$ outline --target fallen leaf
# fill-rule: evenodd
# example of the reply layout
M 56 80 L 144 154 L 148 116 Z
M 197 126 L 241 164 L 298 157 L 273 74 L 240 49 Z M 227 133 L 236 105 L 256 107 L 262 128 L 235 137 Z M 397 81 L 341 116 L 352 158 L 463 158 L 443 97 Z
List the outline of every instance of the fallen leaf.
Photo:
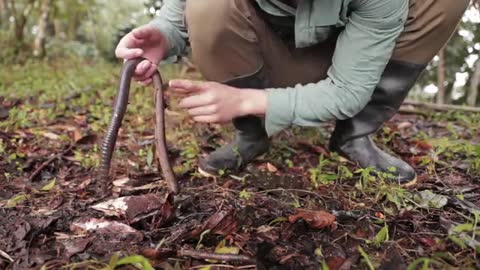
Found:
M 335 223 L 336 217 L 328 212 L 320 210 L 321 211 L 306 210 L 300 209 L 296 209 L 296 214 L 288 216 L 289 223 L 295 223 L 298 219 L 302 219 L 306 221 L 312 228 L 322 229 L 328 227 L 335 229 L 336 225 Z
M 176 251 L 171 249 L 161 249 L 147 248 L 143 248 L 140 253 L 142 255 L 150 259 L 160 260 L 167 259 L 176 255 Z
M 214 253 L 219 254 L 231 254 L 238 255 L 240 251 L 240 250 L 238 247 L 234 246 L 226 246 L 226 242 L 227 241 L 223 240 L 216 246 Z
M 305 141 L 302 141 L 298 142 L 299 146 L 302 146 L 313 152 L 317 154 L 322 155 L 326 157 L 330 157 L 330 154 L 324 147 L 311 144 L 311 143 Z
M 269 163 L 267 163 L 267 170 L 272 173 L 274 173 L 278 171 L 278 167 L 277 169 L 273 164 Z
M 28 198 L 26 194 L 20 194 L 13 197 L 8 200 L 5 206 L 6 208 L 10 208 L 14 207 L 23 202 Z
M 160 214 L 164 221 L 169 220 L 173 215 L 173 195 L 169 194 L 163 199 L 159 193 L 155 193 L 144 195 L 122 197 L 102 202 L 91 207 L 94 209 L 102 212 L 109 216 L 125 217 L 130 223 L 134 223 L 146 218 Z
M 78 145 L 89 145 L 94 144 L 97 140 L 97 136 L 92 134 L 88 135 L 87 135 L 75 140 L 75 143 Z M 78 135 L 79 134 L 75 135 L 78 136 Z
M 448 199 L 446 196 L 433 193 L 431 190 L 424 190 L 420 192 L 416 194 L 415 193 L 414 199 L 421 207 L 425 208 L 429 208 L 429 207 L 438 209 L 442 208 L 448 203 Z
M 431 247 L 437 246 L 436 245 L 436 241 L 434 239 L 426 237 L 416 237 L 415 239 L 426 246 Z
M 235 211 L 232 209 L 225 209 L 217 212 L 208 219 L 204 224 L 204 225 L 197 229 L 192 232 L 192 236 L 198 236 L 203 232 L 208 230 L 214 234 L 224 235 L 228 235 L 234 232 L 238 229 L 238 225 L 237 221 L 235 217 Z
M 23 221 L 19 224 L 18 225 L 17 229 L 14 233 L 15 239 L 18 241 L 20 241 L 24 239 L 27 234 L 31 231 L 32 227 L 29 222 Z
M 429 151 L 433 149 L 433 146 L 429 143 L 425 141 L 417 141 L 415 145 L 416 145 L 417 148 L 425 151 Z
M 116 221 L 110 221 L 103 219 L 91 218 L 89 219 L 81 219 L 75 222 L 70 225 L 70 230 L 75 233 L 89 232 L 93 232 L 107 235 L 115 239 L 135 242 L 143 240 L 143 234 L 130 226 Z
M 67 253 L 67 257 L 71 257 L 76 254 L 83 252 L 91 242 L 92 240 L 89 238 L 85 239 L 81 239 L 69 240 L 64 243 L 63 244 L 65 249 Z
M 42 132 L 41 134 L 42 136 L 51 140 L 60 140 L 61 138 L 60 136 L 54 133 L 50 132 L 46 131 L 48 132 Z
M 54 187 L 56 183 L 56 179 L 55 178 L 53 179 L 47 184 L 41 188 L 41 191 L 49 191 Z
M 126 217 L 129 222 L 132 223 L 136 222 L 150 214 L 161 209 L 162 207 L 169 198 L 162 199 L 159 194 L 151 193 L 151 194 L 136 196 L 130 196 L 118 198 L 99 203 L 91 207 L 94 209 L 102 212 L 109 216 Z

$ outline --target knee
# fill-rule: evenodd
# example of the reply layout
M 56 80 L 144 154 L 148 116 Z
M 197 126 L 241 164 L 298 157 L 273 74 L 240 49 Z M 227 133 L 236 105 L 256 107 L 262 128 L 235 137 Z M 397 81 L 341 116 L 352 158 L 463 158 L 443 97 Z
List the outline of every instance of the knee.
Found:
M 235 43 L 238 36 L 249 39 L 256 39 L 249 30 L 248 15 L 244 9 L 242 0 L 238 1 L 234 0 L 187 0 L 186 9 L 186 21 L 191 45 L 193 50 L 203 55 L 205 54 L 210 55 L 219 53 L 219 49 L 229 47 Z
M 214 50 L 214 45 L 223 43 L 225 38 L 227 29 L 228 13 L 232 11 L 230 9 L 231 7 L 230 0 L 188 0 L 186 8 L 186 21 L 188 29 L 189 37 L 192 48 L 197 51 L 199 50 L 203 51 Z

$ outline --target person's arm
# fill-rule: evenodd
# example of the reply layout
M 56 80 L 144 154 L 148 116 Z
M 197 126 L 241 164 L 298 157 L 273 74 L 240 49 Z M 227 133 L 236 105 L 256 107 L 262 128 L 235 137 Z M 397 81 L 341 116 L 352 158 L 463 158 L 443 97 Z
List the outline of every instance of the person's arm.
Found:
M 266 127 L 268 135 L 272 135 L 291 125 L 310 126 L 317 126 L 322 122 L 334 119 L 344 119 L 351 118 L 363 109 L 369 101 L 392 54 L 396 40 L 403 30 L 408 12 L 408 0 L 361 0 L 354 2 L 353 11 L 344 30 L 339 36 L 331 67 L 328 72 L 328 78 L 319 82 L 287 88 L 267 89 Z
M 184 0 L 165 0 L 163 5 L 160 10 L 158 16 L 155 17 L 149 24 L 164 34 L 169 44 L 168 53 L 167 57 L 169 56 L 182 54 L 185 50 L 186 46 L 186 41 L 188 37 L 187 31 L 184 18 L 185 5 L 186 1 Z

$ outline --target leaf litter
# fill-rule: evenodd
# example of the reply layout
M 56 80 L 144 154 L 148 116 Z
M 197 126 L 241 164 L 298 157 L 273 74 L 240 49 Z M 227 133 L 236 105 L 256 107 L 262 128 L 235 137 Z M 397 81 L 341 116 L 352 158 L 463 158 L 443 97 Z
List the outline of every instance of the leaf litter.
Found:
M 327 123 L 321 132 L 315 129 L 294 129 L 275 138 L 270 153 L 251 164 L 244 174 L 210 179 L 203 178 L 196 174 L 197 158 L 231 138 L 230 129 L 214 125 L 210 126 L 195 124 L 182 114 L 170 119 L 168 137 L 170 154 L 183 191 L 173 198 L 154 167 L 152 143 L 152 108 L 143 98 L 151 93 L 147 88 L 138 88 L 132 95 L 130 110 L 122 128 L 114 161 L 112 195 L 99 201 L 99 191 L 91 187 L 98 159 L 98 140 L 104 135 L 113 87 L 107 95 L 101 91 L 116 80 L 113 76 L 77 98 L 62 100 L 49 100 L 48 104 L 65 103 L 66 109 L 48 117 L 40 116 L 47 111 L 40 103 L 1 97 L 0 162 L 0 235 L 0 269 L 38 269 L 46 265 L 55 269 L 81 262 L 84 268 L 114 261 L 124 263 L 135 262 L 156 267 L 198 268 L 220 263 L 244 269 L 313 269 L 366 269 L 371 266 L 380 269 L 402 269 L 410 264 L 427 263 L 433 269 L 478 267 L 479 233 L 478 229 L 480 202 L 480 169 L 479 158 L 480 116 L 426 112 L 420 115 L 396 115 L 375 137 L 376 141 L 387 146 L 415 166 L 420 182 L 412 189 L 402 189 L 368 173 L 327 150 L 328 140 L 321 135 L 332 131 L 334 125 Z M 454 129 L 447 126 L 455 118 Z M 139 255 L 149 259 L 148 265 Z M 122 261 L 118 254 L 127 259 Z

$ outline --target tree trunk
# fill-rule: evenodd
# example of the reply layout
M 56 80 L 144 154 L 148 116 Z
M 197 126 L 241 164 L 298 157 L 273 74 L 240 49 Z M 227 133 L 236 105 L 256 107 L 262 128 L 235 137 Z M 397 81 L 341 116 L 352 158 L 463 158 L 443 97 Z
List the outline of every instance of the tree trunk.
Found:
M 438 90 L 436 102 L 438 104 L 444 104 L 445 102 L 445 91 L 446 93 L 445 84 L 445 53 L 443 48 L 439 53 L 438 57 L 439 57 L 438 65 L 437 70 L 437 84 Z
M 470 86 L 469 94 L 467 100 L 467 104 L 470 106 L 475 106 L 476 104 L 477 99 L 480 86 L 480 58 L 479 58 L 476 63 L 474 72 L 472 75 Z
M 14 18 L 14 31 L 15 39 L 17 47 L 21 47 L 23 45 L 24 39 L 24 30 L 31 12 L 32 11 L 35 0 L 29 0 L 25 5 L 21 11 L 22 12 L 18 12 L 16 7 L 15 4 L 15 0 L 10 0 L 10 5 L 9 9 L 11 13 L 11 14 Z
M 8 23 L 8 19 L 7 4 L 7 0 L 0 0 L 0 25 L 7 25 Z
M 38 25 L 38 30 L 33 46 L 33 55 L 36 57 L 43 57 L 45 54 L 45 44 L 48 24 L 50 11 L 51 9 L 52 0 L 43 0 L 41 8 L 41 14 L 39 18 Z

